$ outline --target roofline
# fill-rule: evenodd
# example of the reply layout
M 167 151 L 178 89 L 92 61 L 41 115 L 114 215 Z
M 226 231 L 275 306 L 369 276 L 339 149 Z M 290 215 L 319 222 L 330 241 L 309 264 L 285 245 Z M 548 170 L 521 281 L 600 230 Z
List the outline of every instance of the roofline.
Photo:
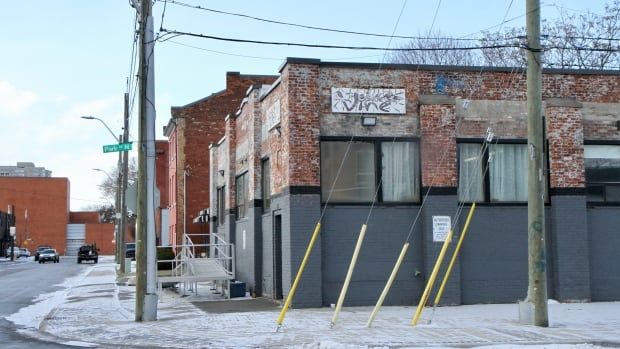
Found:
M 343 62 L 321 61 L 320 59 L 306 58 L 288 57 L 280 67 L 279 72 L 281 73 L 284 68 L 287 64 L 300 64 L 317 65 L 321 67 L 334 68 L 352 68 L 379 69 L 410 70 L 435 71 L 439 70 L 444 71 L 461 71 L 484 72 L 506 72 L 511 73 L 520 72 L 524 72 L 526 68 L 514 67 L 469 66 L 443 65 L 405 64 L 360 63 L 356 62 Z M 583 75 L 620 75 L 620 70 L 575 69 L 555 68 L 545 68 L 541 71 L 545 74 L 560 74 Z

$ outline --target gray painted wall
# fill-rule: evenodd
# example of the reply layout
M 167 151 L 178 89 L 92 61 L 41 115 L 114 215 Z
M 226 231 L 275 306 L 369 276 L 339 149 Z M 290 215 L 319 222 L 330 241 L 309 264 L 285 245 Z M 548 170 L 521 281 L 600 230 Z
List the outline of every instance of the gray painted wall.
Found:
M 391 272 L 410 231 L 419 208 L 407 207 L 375 207 L 372 212 L 370 221 L 344 304 L 350 306 L 375 304 Z M 369 213 L 371 207 L 359 206 L 328 206 L 323 219 L 322 243 L 323 305 L 336 304 L 346 275 L 361 228 Z M 423 280 L 420 274 L 416 275 L 416 271 L 421 271 L 423 267 L 419 224 L 410 237 L 410 246 L 396 279 L 384 303 L 386 305 L 410 305 L 416 303 L 422 292 Z
M 591 297 L 590 288 L 589 254 L 588 247 L 586 199 L 582 194 L 575 196 L 551 196 L 551 202 L 550 217 L 552 229 L 552 240 L 553 262 L 555 272 L 549 280 L 554 282 L 555 290 L 555 298 L 561 301 L 589 301 Z
M 620 260 L 619 256 L 620 252 L 620 207 L 588 207 L 587 212 L 588 231 L 589 237 L 591 291 L 592 301 L 615 301 L 620 300 Z
M 236 233 L 235 245 L 236 263 L 236 279 L 246 283 L 246 290 L 251 293 L 262 292 L 262 268 L 261 264 L 262 260 L 262 232 L 260 222 L 262 211 L 262 207 L 249 207 L 247 217 L 240 220 L 236 221 L 235 227 Z

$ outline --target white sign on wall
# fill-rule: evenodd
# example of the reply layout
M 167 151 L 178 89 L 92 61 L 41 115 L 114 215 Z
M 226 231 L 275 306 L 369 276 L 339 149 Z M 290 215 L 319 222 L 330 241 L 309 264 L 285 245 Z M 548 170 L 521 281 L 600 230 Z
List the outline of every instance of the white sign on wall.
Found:
M 281 118 L 280 111 L 280 100 L 278 99 L 268 108 L 266 112 L 267 124 L 267 130 L 270 130 L 280 123 Z
M 332 87 L 331 94 L 332 112 L 339 113 L 357 113 L 380 114 L 406 114 L 406 107 L 405 89 L 367 88 L 348 88 Z
M 445 241 L 449 232 L 451 228 L 451 220 L 450 216 L 432 216 L 433 226 L 433 241 Z

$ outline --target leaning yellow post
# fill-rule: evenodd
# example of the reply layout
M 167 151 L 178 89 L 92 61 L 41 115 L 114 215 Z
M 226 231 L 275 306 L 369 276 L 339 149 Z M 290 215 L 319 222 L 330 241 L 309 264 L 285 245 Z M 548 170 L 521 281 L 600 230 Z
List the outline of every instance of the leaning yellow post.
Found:
M 365 236 L 367 225 L 363 224 L 359 234 L 358 239 L 354 251 L 344 283 L 340 293 L 334 313 L 331 322 L 331 326 L 334 326 L 337 320 L 342 307 L 343 302 L 347 292 L 349 286 L 353 271 L 354 270 L 361 246 Z
M 434 307 L 438 304 L 450 275 L 453 266 L 458 255 L 463 241 L 465 236 L 468 229 L 469 224 L 476 206 L 475 201 L 471 207 L 469 212 L 464 226 L 463 231 L 460 237 L 450 262 L 446 271 L 446 273 L 434 301 Z
M 403 246 L 403 247 L 395 265 L 391 274 L 370 316 L 367 322 L 367 327 L 371 327 L 373 321 L 382 305 L 385 298 L 396 276 L 400 266 L 404 258 L 406 252 L 409 246 L 407 241 Z
M 313 248 L 315 242 L 320 230 L 320 222 L 318 222 L 316 226 L 308 246 L 297 274 L 286 300 L 277 320 L 278 326 L 281 326 L 284 320 L 286 313 L 290 307 L 291 303 L 296 291 L 299 281 L 304 270 L 305 266 Z
M 450 230 L 443 245 L 432 272 L 426 287 L 421 298 L 411 323 L 414 327 L 416 325 L 421 315 L 423 309 L 428 299 L 431 290 L 439 270 L 441 264 L 452 238 L 453 231 Z

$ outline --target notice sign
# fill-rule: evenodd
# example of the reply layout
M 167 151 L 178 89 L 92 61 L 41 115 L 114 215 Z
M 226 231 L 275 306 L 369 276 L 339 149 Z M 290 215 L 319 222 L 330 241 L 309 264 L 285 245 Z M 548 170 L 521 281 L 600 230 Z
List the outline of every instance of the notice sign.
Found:
M 451 220 L 450 216 L 432 216 L 433 224 L 433 241 L 445 241 L 449 232 L 451 228 Z

